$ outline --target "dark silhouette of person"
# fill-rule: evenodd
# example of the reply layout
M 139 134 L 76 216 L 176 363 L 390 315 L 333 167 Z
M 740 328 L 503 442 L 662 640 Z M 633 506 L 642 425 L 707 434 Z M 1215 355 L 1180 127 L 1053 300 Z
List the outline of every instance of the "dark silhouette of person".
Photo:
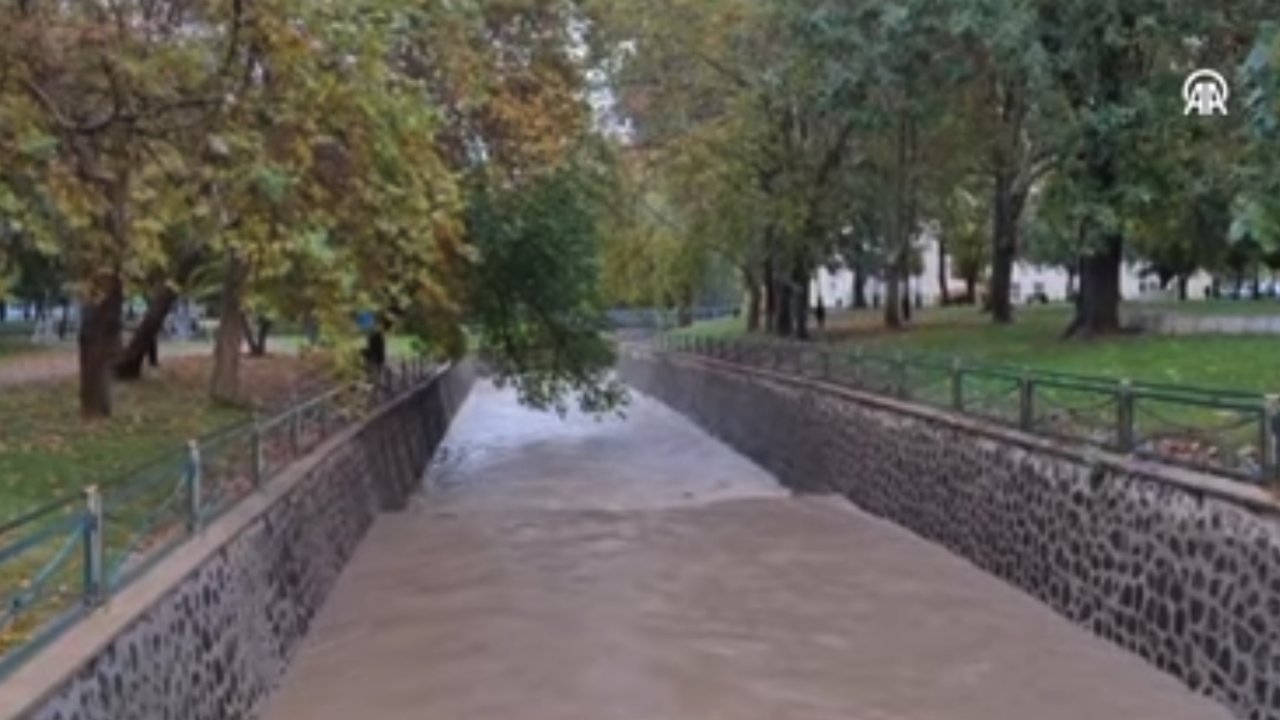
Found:
M 371 371 L 380 373 L 386 362 L 386 342 L 382 324 L 379 322 L 370 333 L 367 338 L 364 354 L 366 363 Z
M 824 330 L 827 315 L 825 305 L 822 298 L 819 297 L 814 313 L 817 324 L 819 330 Z

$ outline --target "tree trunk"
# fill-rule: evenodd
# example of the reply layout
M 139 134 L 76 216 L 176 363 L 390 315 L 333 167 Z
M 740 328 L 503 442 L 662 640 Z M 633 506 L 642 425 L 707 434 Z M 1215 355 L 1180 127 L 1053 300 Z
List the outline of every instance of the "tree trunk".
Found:
M 951 305 L 949 278 L 947 270 L 948 247 L 945 241 L 939 239 L 938 244 L 938 276 L 941 305 L 945 307 Z
M 70 300 L 63 299 L 60 304 L 62 313 L 58 325 L 58 337 L 60 341 L 64 341 L 69 331 L 69 326 L 70 320 L 69 316 L 70 304 Z
M 853 305 L 855 309 L 865 309 L 869 307 L 866 293 L 867 275 L 864 261 L 860 258 L 854 265 Z
M 758 333 L 761 325 L 761 308 L 762 294 L 760 284 L 755 277 L 749 265 L 742 268 L 742 280 L 744 284 L 746 293 L 746 328 L 748 333 Z
M 966 302 L 971 305 L 977 305 L 977 300 L 976 294 L 977 286 L 977 277 L 972 274 L 965 277 L 966 289 Z
M 98 278 L 93 296 L 82 302 L 82 318 L 78 338 L 79 360 L 79 394 L 81 416 L 87 419 L 109 418 L 112 413 L 111 370 L 120 345 L 123 328 L 123 283 L 118 273 L 111 273 Z
M 914 314 L 912 300 L 912 286 L 910 274 L 907 270 L 905 264 L 901 271 L 902 275 L 902 282 L 901 289 L 903 310 L 902 315 L 903 322 L 908 324 L 912 321 Z
M 123 380 L 135 380 L 141 377 L 144 360 L 151 349 L 156 347 L 165 322 L 179 299 L 179 293 L 174 284 L 185 285 L 200 266 L 205 258 L 204 253 L 189 253 L 181 257 L 171 282 L 166 278 L 155 285 L 148 300 L 147 310 L 116 365 L 116 378 Z
M 1189 300 L 1189 287 L 1190 277 L 1183 275 L 1178 278 L 1177 284 L 1178 301 L 1185 302 Z
M 115 374 L 118 379 L 126 381 L 141 379 L 144 362 L 153 344 L 157 343 L 165 321 L 178 298 L 178 294 L 167 282 L 159 284 L 152 296 L 142 320 L 130 339 L 115 367 Z
M 1121 280 L 1123 240 L 1121 235 L 1113 233 L 1106 238 L 1104 247 L 1081 260 L 1081 290 L 1076 319 L 1069 333 L 1082 335 L 1086 337 L 1119 332 L 1121 328 L 1119 309 L 1121 298 Z
M 269 335 L 274 325 L 271 319 L 265 316 L 258 317 L 257 332 L 257 337 L 256 350 L 261 356 L 265 356 L 268 352 L 268 341 Z
M 216 401 L 233 403 L 240 401 L 240 358 L 243 339 L 243 292 L 248 273 L 246 264 L 233 252 L 230 257 L 223 285 L 219 322 L 216 338 L 213 376 L 211 380 L 211 395 Z
M 992 275 L 990 286 L 990 295 L 987 301 L 994 322 L 998 324 L 1010 324 L 1014 319 L 1012 296 L 1012 278 L 1018 243 L 1017 232 L 1017 201 L 1013 186 L 1014 180 L 1010 173 L 997 173 L 995 179 L 993 218 Z
M 763 284 L 765 295 L 765 331 L 771 335 L 776 331 L 777 323 L 776 315 L 778 302 L 774 264 L 771 259 L 764 262 L 763 279 Z
M 797 262 L 794 267 L 792 275 L 792 304 L 794 336 L 798 339 L 806 341 L 811 339 L 809 331 L 810 285 L 810 272 L 803 262 Z
M 267 341 L 272 325 L 271 320 L 264 315 L 257 315 L 252 321 L 249 313 L 242 313 L 243 335 L 249 347 L 250 357 L 261 358 L 267 355 Z
M 784 274 L 775 277 L 774 287 L 776 305 L 774 327 L 776 335 L 783 337 L 790 337 L 794 334 L 793 313 L 793 294 L 791 285 Z
M 903 323 L 901 313 L 900 276 L 895 267 L 889 267 L 885 274 L 885 292 L 884 321 L 886 326 L 893 329 L 901 328 Z

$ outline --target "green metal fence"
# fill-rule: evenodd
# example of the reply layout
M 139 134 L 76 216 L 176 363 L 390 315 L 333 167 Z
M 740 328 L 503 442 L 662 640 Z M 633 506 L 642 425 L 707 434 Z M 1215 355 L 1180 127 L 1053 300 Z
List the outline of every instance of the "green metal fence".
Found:
M 1277 434 L 1280 429 L 1280 396 L 1069 374 L 931 357 L 870 352 L 864 349 L 757 338 L 722 338 L 692 335 L 666 335 L 657 340 L 659 349 L 697 354 L 745 365 L 781 371 L 942 408 L 1057 439 L 1084 443 L 1135 457 L 1151 459 L 1269 487 L 1280 486 Z
M 245 499 L 298 458 L 303 457 L 354 420 L 361 407 L 383 402 L 419 385 L 434 373 L 434 366 L 424 360 L 404 360 L 370 383 L 331 391 L 299 403 L 280 414 L 231 427 L 191 442 L 119 481 L 86 488 L 0 526 L 0 678 L 13 670 L 35 651 L 97 607 L 207 525 Z

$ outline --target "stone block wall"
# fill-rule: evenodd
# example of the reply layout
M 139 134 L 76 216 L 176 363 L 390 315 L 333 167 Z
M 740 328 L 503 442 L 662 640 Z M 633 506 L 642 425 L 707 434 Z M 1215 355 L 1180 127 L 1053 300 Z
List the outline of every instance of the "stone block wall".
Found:
M 1126 323 L 1145 332 L 1156 334 L 1185 336 L 1186 335 L 1280 335 L 1280 317 L 1269 315 L 1261 316 L 1220 316 L 1141 311 L 1130 314 Z
M 26 720 L 237 720 L 254 717 L 260 701 L 279 683 L 291 657 L 348 560 L 380 511 L 403 508 L 472 383 L 472 369 L 466 362 L 449 370 L 433 383 L 383 409 L 363 425 L 326 445 L 322 455 L 300 461 L 310 465 L 285 471 L 302 473 L 287 491 L 229 535 L 229 540 L 184 574 L 148 608 L 135 609 L 137 618 L 78 667 L 67 668 L 66 679 L 16 717 Z M 234 511 L 218 522 L 243 522 Z M 103 612 L 129 612 L 128 608 L 112 607 Z M 15 708 L 0 708 L 2 718 Z M 164 572 L 165 560 L 152 572 Z
M 620 376 L 635 388 L 668 404 L 775 474 L 783 483 L 800 492 L 841 493 L 865 510 L 892 521 L 942 545 L 1045 602 L 1065 616 L 1137 654 L 1248 720 L 1280 720 L 1280 506 L 1259 489 L 1233 488 L 1216 479 L 1067 446 L 941 412 L 812 382 L 706 361 L 632 351 L 620 361 Z

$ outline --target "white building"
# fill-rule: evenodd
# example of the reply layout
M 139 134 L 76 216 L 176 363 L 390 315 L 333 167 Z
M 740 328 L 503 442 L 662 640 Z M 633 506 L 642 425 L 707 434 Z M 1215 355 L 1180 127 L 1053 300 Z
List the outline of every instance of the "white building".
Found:
M 1024 304 L 1044 295 L 1051 302 L 1066 302 L 1072 294 L 1071 279 L 1064 269 L 1020 261 L 1015 263 L 1011 291 L 1014 304 Z M 937 240 L 929 236 L 920 246 L 922 273 L 912 278 L 910 292 L 913 299 L 919 298 L 926 305 L 939 305 L 942 297 Z M 819 295 L 827 307 L 852 307 L 854 295 L 854 274 L 846 268 L 834 272 L 822 267 L 811 287 L 815 304 Z M 1143 276 L 1141 266 L 1127 262 L 1122 269 L 1122 298 L 1135 301 L 1171 299 L 1176 293 L 1175 287 L 1161 292 L 1157 279 Z M 1204 298 L 1214 279 L 1209 274 L 1200 271 L 1189 283 L 1188 294 L 1191 299 Z M 966 291 L 964 281 L 956 279 L 948 256 L 946 272 L 950 297 L 961 297 Z M 884 284 L 880 278 L 870 278 L 866 285 L 866 296 L 870 304 L 876 296 L 884 296 Z M 978 294 L 985 292 L 986 277 L 979 281 Z

